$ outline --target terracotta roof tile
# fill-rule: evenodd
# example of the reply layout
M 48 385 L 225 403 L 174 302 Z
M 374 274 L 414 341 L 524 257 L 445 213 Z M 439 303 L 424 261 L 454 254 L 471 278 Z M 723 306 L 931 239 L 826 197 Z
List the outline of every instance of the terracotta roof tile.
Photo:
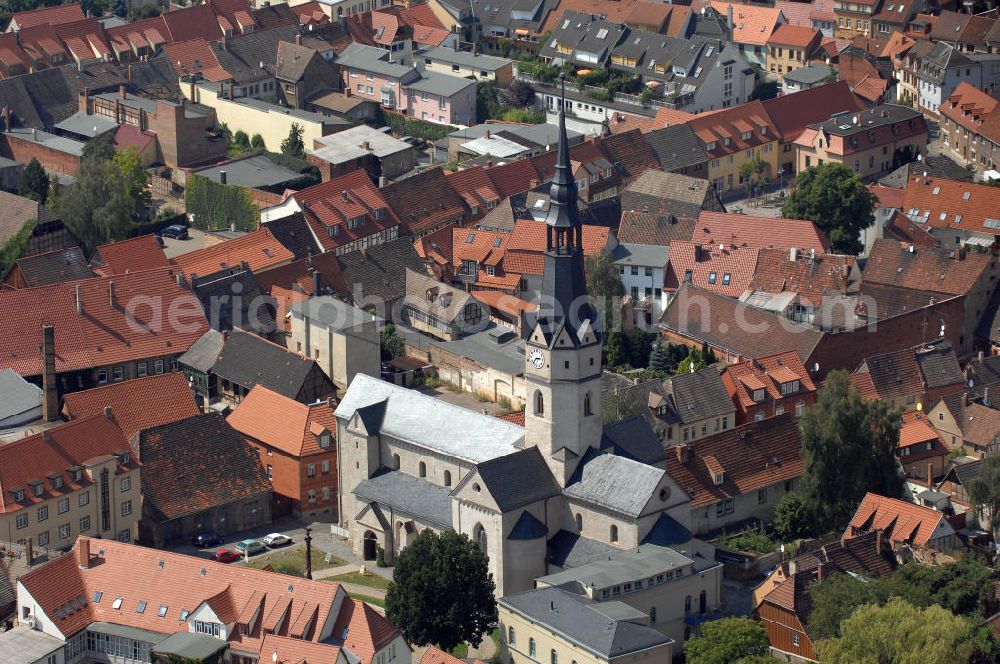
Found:
M 915 504 L 867 492 L 843 536 L 842 541 L 848 540 L 855 536 L 855 532 L 864 533 L 874 529 L 884 529 L 891 543 L 905 543 L 920 547 L 926 546 L 934 536 L 939 524 L 945 519 L 944 514 Z
M 995 260 L 991 255 L 968 251 L 961 259 L 960 252 L 921 246 L 910 251 L 910 246 L 892 239 L 878 239 L 874 243 L 865 266 L 862 281 L 862 293 L 867 282 L 926 292 L 953 295 L 966 295 L 982 277 L 983 273 L 995 266 Z
M 771 399 L 778 400 L 785 398 L 781 388 L 782 384 L 796 380 L 800 381 L 800 391 L 791 394 L 801 394 L 815 392 L 816 388 L 797 352 L 789 351 L 782 353 L 760 357 L 754 360 L 747 360 L 727 366 L 723 373 L 731 378 L 735 391 L 735 397 L 745 409 L 757 403 L 752 397 L 750 389 L 765 389 Z M 748 386 L 743 380 L 751 377 L 755 382 Z
M 884 229 L 887 237 L 908 244 L 939 249 L 941 242 L 932 235 L 926 227 L 917 224 L 895 209 Z
M 630 13 L 633 6 L 648 0 L 624 0 L 610 4 L 601 0 L 562 0 L 551 9 L 538 31 L 538 34 L 543 34 L 554 30 L 564 11 L 569 10 L 592 15 L 603 15 L 609 23 L 625 24 L 625 17 Z
M 296 192 L 292 196 L 303 209 L 303 213 L 314 235 L 326 252 L 358 239 L 399 225 L 400 221 L 381 191 L 373 183 L 362 169 L 347 174 Z M 361 225 L 353 229 L 348 226 L 348 219 L 362 217 L 366 220 Z M 333 236 L 328 229 L 338 228 Z
M 375 653 L 401 634 L 400 630 L 366 603 L 355 599 L 346 599 L 333 632 L 340 633 L 346 627 L 348 632 L 343 645 L 360 659 L 361 664 L 372 664 L 372 659 Z
M 879 398 L 870 374 L 868 373 L 852 373 L 849 377 L 850 381 L 858 388 L 861 398 L 865 401 L 871 401 Z
M 11 17 L 11 22 L 16 22 L 19 30 L 42 25 L 56 25 L 86 19 L 80 5 L 73 3 L 14 13 Z
M 969 132 L 987 137 L 995 142 L 1000 142 L 1000 115 L 997 111 L 998 100 L 968 83 L 963 81 L 956 87 L 954 91 L 939 108 L 940 113 Z
M 906 185 L 902 211 L 909 217 L 922 219 L 931 228 L 964 229 L 993 235 L 998 231 L 986 222 L 993 222 L 1000 218 L 1000 188 L 985 185 L 927 177 L 917 175 L 910 178 Z
M 772 7 L 732 3 L 717 0 L 713 0 L 710 5 L 722 16 L 726 16 L 730 6 L 733 11 L 733 21 L 735 25 L 732 31 L 732 42 L 737 43 L 764 46 L 777 26 L 782 15 L 780 10 Z
M 517 220 L 513 232 L 507 241 L 507 250 L 533 251 L 540 254 L 545 251 L 546 241 L 546 227 L 544 223 L 532 220 Z M 582 228 L 582 242 L 584 254 L 588 256 L 597 254 L 608 246 L 610 230 L 606 227 L 585 224 Z
M 306 405 L 272 391 L 260 385 L 256 385 L 227 418 L 228 424 L 244 435 L 296 457 L 300 457 L 323 452 L 316 435 L 325 431 L 329 432 L 332 440 L 336 438 L 336 423 L 333 413 L 334 405 L 328 402 Z
M 767 42 L 769 44 L 775 44 L 785 46 L 790 46 L 804 48 L 808 47 L 814 43 L 818 43 L 818 36 L 821 34 L 819 30 L 811 27 L 794 25 L 787 23 L 781 25 L 774 30 Z
M 93 484 L 84 472 L 79 482 L 75 482 L 67 470 L 74 466 L 82 466 L 86 461 L 129 450 L 128 441 L 115 421 L 106 417 L 102 413 L 48 429 L 42 433 L 20 439 L 0 447 L 0 511 L 10 513 Z M 28 485 L 32 481 L 42 481 L 43 493 L 37 497 Z M 25 499 L 15 503 L 13 489 L 23 489 Z M 57 487 L 52 480 L 57 477 L 62 486 Z M 138 465 L 130 461 L 129 469 Z
M 434 168 L 390 184 L 379 190 L 389 207 L 393 210 L 400 223 L 411 235 L 419 235 L 442 226 L 462 220 L 466 212 L 464 201 L 448 184 L 443 169 Z
M 171 263 L 184 272 L 188 280 L 193 275 L 206 276 L 227 268 L 239 266 L 243 262 L 247 263 L 252 272 L 260 272 L 292 262 L 295 256 L 276 239 L 269 229 L 265 226 L 249 234 L 211 246 L 180 255 L 172 259 Z
M 749 215 L 740 215 L 706 211 L 702 210 L 690 241 L 707 245 L 717 245 L 722 244 L 759 248 L 798 249 L 805 252 L 815 249 L 817 253 L 825 253 L 829 248 L 829 241 L 822 232 L 813 222 L 806 220 L 760 217 Z
M 95 278 L 49 286 L 0 292 L 0 354 L 0 369 L 10 367 L 23 376 L 41 375 L 40 341 L 42 323 L 51 323 L 55 329 L 56 367 L 58 372 L 72 371 L 182 353 L 208 329 L 197 300 L 191 292 L 178 286 L 173 276 L 166 269 L 155 269 L 107 278 Z M 134 320 L 125 312 L 127 304 L 139 296 L 163 303 L 162 315 L 168 310 L 185 311 L 185 326 L 181 328 L 157 323 L 156 313 L 145 307 L 138 308 Z M 110 306 L 109 283 L 114 281 L 115 307 Z M 80 294 L 81 313 L 77 314 L 76 299 L 77 286 Z
M 91 261 L 91 265 L 100 276 L 110 276 L 154 268 L 168 267 L 168 261 L 155 235 L 146 235 L 97 247 L 95 256 Z
M 112 417 L 128 438 L 140 430 L 200 414 L 184 373 L 174 372 L 105 385 L 87 390 L 65 394 L 63 412 L 71 421 L 105 414 L 105 407 L 111 407 Z
M 872 184 L 867 187 L 878 199 L 878 208 L 892 208 L 901 209 L 903 205 L 905 194 L 905 190 L 885 186 L 876 184 Z
M 855 257 L 829 254 L 812 257 L 804 252 L 797 255 L 795 260 L 791 260 L 791 252 L 783 249 L 761 249 L 759 253 L 756 268 L 749 285 L 750 290 L 772 293 L 795 292 L 803 304 L 815 306 L 819 306 L 826 295 L 847 294 L 850 273 L 855 263 Z
M 696 220 L 687 218 L 679 219 L 671 215 L 626 210 L 622 212 L 617 237 L 620 242 L 626 243 L 668 246 L 675 241 L 685 241 L 690 239 L 693 233 Z
M 737 427 L 688 444 L 688 460 L 682 464 L 674 448 L 667 451 L 667 472 L 691 498 L 691 508 L 695 509 L 706 506 L 727 498 L 745 494 L 781 481 L 797 479 L 802 473 L 801 442 L 797 424 L 790 413 Z M 725 460 L 723 484 L 718 484 L 705 463 L 711 458 Z
M 670 291 L 675 291 L 682 283 L 687 282 L 708 290 L 732 297 L 737 297 L 747 290 L 758 261 L 759 249 L 748 247 L 733 247 L 727 246 L 720 249 L 718 245 L 700 245 L 690 242 L 675 241 L 670 244 L 669 259 L 665 277 L 665 288 Z

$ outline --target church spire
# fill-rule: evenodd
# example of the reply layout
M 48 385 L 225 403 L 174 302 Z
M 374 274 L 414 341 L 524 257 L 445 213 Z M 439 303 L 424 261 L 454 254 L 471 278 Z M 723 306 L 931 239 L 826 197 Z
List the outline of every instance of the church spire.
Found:
M 585 320 L 593 321 L 593 310 L 583 301 L 587 295 L 582 248 L 582 227 L 579 217 L 577 189 L 570 159 L 565 116 L 565 74 L 560 76 L 562 86 L 559 115 L 559 140 L 555 170 L 549 193 L 550 203 L 548 214 L 545 220 L 547 238 L 539 317 L 553 319 L 571 317 L 567 322 L 574 328 Z

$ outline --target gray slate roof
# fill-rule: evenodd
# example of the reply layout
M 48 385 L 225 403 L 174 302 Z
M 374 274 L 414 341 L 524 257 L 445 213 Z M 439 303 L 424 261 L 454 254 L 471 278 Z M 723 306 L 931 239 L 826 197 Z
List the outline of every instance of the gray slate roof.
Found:
M 42 401 L 42 390 L 35 385 L 26 381 L 12 369 L 6 368 L 0 371 L 0 422 L 8 418 L 22 414 L 39 407 Z
M 347 287 L 351 298 L 379 298 L 385 302 L 392 302 L 405 295 L 406 273 L 407 269 L 420 271 L 427 268 L 414 248 L 412 237 L 402 237 L 387 243 L 367 248 L 366 252 L 356 251 L 337 257 L 343 280 Z
M 448 64 L 458 64 L 462 66 L 488 71 L 496 71 L 513 62 L 509 59 L 464 51 L 458 51 L 450 48 L 438 47 L 426 47 L 417 56 Z
M 664 475 L 664 470 L 621 456 L 590 450 L 584 457 L 564 492 L 568 496 L 633 517 L 639 516 Z
M 312 298 L 294 304 L 291 309 L 292 313 L 301 315 L 315 322 L 336 330 L 347 330 L 360 327 L 375 320 L 373 315 L 330 296 L 310 297 Z
M 452 522 L 452 511 L 450 489 L 433 484 L 423 479 L 392 470 L 384 470 L 372 477 L 359 483 L 353 490 L 354 494 L 364 500 L 388 506 L 416 517 L 450 529 Z
M 811 85 L 832 77 L 836 77 L 836 70 L 830 66 L 822 63 L 810 63 L 805 66 L 784 74 L 785 81 L 806 85 Z
M 522 375 L 524 370 L 524 341 L 516 337 L 500 344 L 493 334 L 498 328 L 492 325 L 481 331 L 466 335 L 452 341 L 430 341 L 429 346 L 439 348 L 500 372 L 516 376 Z
M 220 332 L 210 328 L 183 354 L 178 359 L 179 364 L 204 373 L 209 372 L 216 362 L 224 344 L 223 336 Z
M 510 454 L 523 445 L 524 429 L 514 424 L 439 400 L 431 396 L 359 373 L 346 391 L 335 412 L 339 419 L 350 419 L 358 409 L 385 401 L 385 412 L 379 427 L 379 432 L 452 457 L 478 463 Z
M 959 365 L 958 360 L 948 340 L 943 340 L 925 349 L 918 349 L 915 354 L 916 360 L 924 379 L 927 389 L 931 389 L 941 387 L 964 383 L 964 376 Z
M 664 387 L 672 397 L 676 413 L 685 424 L 709 418 L 735 413 L 735 406 L 723 382 L 721 375 L 717 369 L 708 367 L 697 372 L 675 376 L 665 382 Z
M 474 88 L 476 84 L 474 80 L 431 71 L 424 71 L 420 78 L 406 84 L 406 88 L 412 90 L 440 96 L 450 97 L 470 87 Z
M 678 124 L 648 132 L 644 137 L 655 153 L 663 171 L 674 171 L 707 163 L 708 159 L 700 142 L 689 125 L 685 124 Z
M 308 375 L 315 368 L 321 372 L 314 361 L 265 340 L 255 335 L 235 328 L 224 343 L 218 359 L 210 371 L 220 377 L 249 389 L 258 384 L 289 398 L 296 399 L 302 390 Z
M 644 416 L 640 414 L 604 426 L 601 443 L 602 449 L 611 448 L 613 453 L 642 463 L 651 465 L 666 460 L 666 451 Z
M 630 582 L 693 565 L 694 560 L 670 548 L 647 544 L 643 544 L 636 548 L 621 550 L 614 556 L 538 578 L 537 582 L 546 586 L 561 586 L 567 583 L 578 583 L 586 587 L 592 586 L 599 589 L 626 582 Z
M 559 494 L 560 490 L 538 448 L 533 446 L 523 450 L 478 464 L 477 469 L 479 477 L 502 512 L 506 512 Z
M 551 564 L 564 568 L 580 566 L 596 560 L 606 558 L 620 549 L 600 541 L 582 537 L 579 534 L 564 530 L 560 530 L 548 541 L 548 559 Z
M 499 599 L 502 605 L 536 622 L 602 658 L 614 658 L 662 645 L 672 643 L 672 639 L 650 627 L 629 622 L 611 620 L 594 605 L 573 594 L 557 588 L 542 588 Z
M 547 527 L 542 523 L 528 511 L 524 511 L 506 538 L 510 540 L 532 540 L 541 538 L 547 535 Z
M 217 183 L 221 181 L 221 172 L 225 171 L 227 175 L 227 184 L 239 186 L 256 188 L 271 187 L 298 179 L 302 175 L 290 169 L 275 163 L 262 154 L 213 165 L 193 172 Z

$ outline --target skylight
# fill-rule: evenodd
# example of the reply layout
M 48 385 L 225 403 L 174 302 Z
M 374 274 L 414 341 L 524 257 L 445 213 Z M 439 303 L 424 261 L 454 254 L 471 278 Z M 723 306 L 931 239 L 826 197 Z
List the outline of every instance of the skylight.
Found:
M 501 238 L 498 237 L 494 239 L 493 246 L 495 247 L 499 247 L 501 243 Z
M 971 192 L 967 191 L 963 193 L 963 200 L 969 200 L 971 196 Z
M 470 244 L 474 242 L 475 237 L 473 233 L 469 233 L 466 239 L 466 243 Z
M 136 608 L 136 613 L 141 614 L 143 614 L 147 604 L 146 601 L 139 601 Z
M 599 30 L 597 34 L 597 38 L 601 40 L 605 39 L 608 35 L 608 29 L 604 28 L 603 28 Z
M 168 610 L 168 605 L 160 605 L 157 616 L 160 618 L 164 618 Z
M 932 194 L 933 195 L 939 195 L 939 194 L 941 190 L 940 186 L 937 186 L 933 189 Z
M 103 591 L 95 591 L 93 601 L 94 603 L 98 603 L 100 602 L 103 595 Z
M 116 610 L 121 608 L 121 606 L 123 602 L 123 597 L 118 596 L 120 597 L 116 597 L 115 601 L 113 603 L 112 608 Z
M 180 615 L 180 621 L 182 622 L 186 621 L 188 617 L 190 612 L 187 610 L 181 610 Z

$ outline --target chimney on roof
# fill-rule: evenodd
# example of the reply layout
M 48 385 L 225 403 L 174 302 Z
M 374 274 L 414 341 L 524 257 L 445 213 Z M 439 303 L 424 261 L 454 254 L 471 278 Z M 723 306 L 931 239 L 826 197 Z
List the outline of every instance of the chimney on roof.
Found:
M 227 184 L 227 171 L 223 169 L 224 170 L 220 170 L 219 175 L 220 179 L 220 183 L 224 185 Z
M 42 414 L 45 421 L 52 422 L 58 418 L 58 409 L 59 397 L 56 373 L 56 357 L 54 339 L 54 327 L 50 324 L 42 324 L 42 350 L 43 370 L 42 381 L 43 393 Z
M 677 457 L 679 463 L 684 464 L 688 463 L 689 454 L 689 450 L 687 444 L 680 444 L 675 446 L 675 453 Z
M 90 541 L 88 537 L 80 537 L 77 544 L 78 558 L 78 564 L 80 569 L 88 569 L 90 565 Z
M 125 84 L 120 84 L 119 87 L 119 94 L 120 98 L 124 100 L 127 97 L 126 88 Z
M 489 139 L 491 138 L 491 134 L 490 130 L 486 129 L 484 137 L 487 139 Z
M 104 414 L 107 419 L 113 421 L 113 410 L 111 406 L 107 404 L 104 408 Z
M 221 333 L 224 342 L 228 341 L 229 337 L 229 331 L 224 329 Z
M 132 80 L 132 66 L 130 62 L 127 67 L 127 80 L 130 84 Z
M 727 26 L 730 30 L 734 27 L 733 8 L 731 2 L 727 7 Z
M 351 97 L 351 91 L 350 87 L 345 87 L 344 92 L 344 97 L 347 98 Z
M 826 563 L 820 562 L 817 566 L 817 581 L 823 581 L 826 575 Z
M 877 555 L 881 555 L 882 549 L 882 532 L 880 528 L 875 531 L 876 537 L 876 551 Z
M 341 197 L 342 195 L 342 200 L 346 202 L 349 201 L 349 195 L 347 190 L 342 190 Z
M 298 47 L 302 45 L 302 35 L 298 33 L 295 37 L 295 43 Z
M 83 314 L 83 307 L 81 289 L 81 285 L 77 284 L 75 287 L 75 302 L 77 316 Z
M 313 297 L 320 296 L 322 293 L 322 286 L 321 273 L 317 270 L 312 271 L 313 283 Z
M 790 250 L 790 258 L 791 262 L 793 262 L 797 261 L 798 255 L 798 249 L 794 247 L 793 246 Z
M 927 478 L 928 488 L 933 488 L 934 473 L 933 472 L 933 463 L 929 462 L 927 465 Z

